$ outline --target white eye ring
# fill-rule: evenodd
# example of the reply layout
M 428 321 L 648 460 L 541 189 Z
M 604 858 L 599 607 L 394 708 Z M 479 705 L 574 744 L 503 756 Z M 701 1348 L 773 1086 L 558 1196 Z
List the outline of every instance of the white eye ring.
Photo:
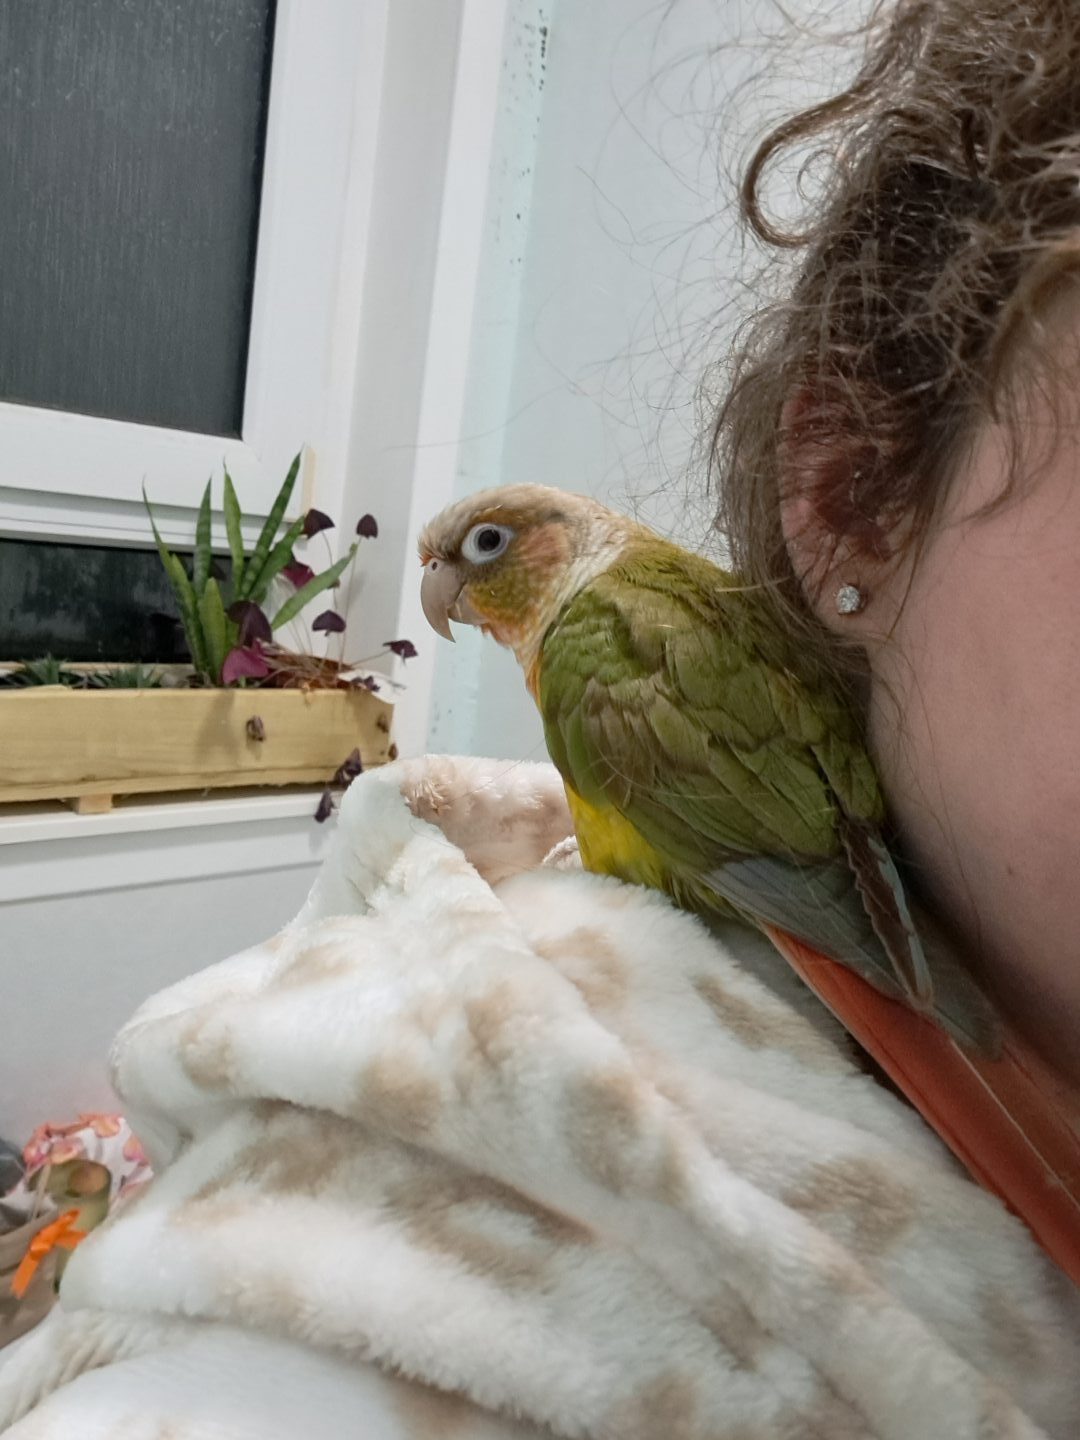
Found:
M 504 553 L 514 534 L 513 530 L 509 527 L 488 522 L 481 522 L 473 527 L 466 535 L 461 545 L 461 555 L 471 563 L 484 564 L 497 558 Z

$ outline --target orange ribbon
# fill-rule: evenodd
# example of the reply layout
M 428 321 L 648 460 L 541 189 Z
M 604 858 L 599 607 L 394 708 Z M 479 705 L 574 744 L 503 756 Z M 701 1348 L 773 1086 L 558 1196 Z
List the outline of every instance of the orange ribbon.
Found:
M 80 1213 L 73 1209 L 62 1214 L 59 1218 L 43 1228 L 34 1236 L 13 1277 L 10 1289 L 17 1299 L 21 1299 L 28 1289 L 39 1266 L 52 1250 L 57 1247 L 73 1250 L 88 1232 L 74 1228 Z

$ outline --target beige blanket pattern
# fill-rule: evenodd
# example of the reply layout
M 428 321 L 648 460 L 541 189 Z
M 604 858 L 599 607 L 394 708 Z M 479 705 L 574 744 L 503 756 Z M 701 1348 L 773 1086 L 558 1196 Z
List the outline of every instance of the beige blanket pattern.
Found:
M 551 768 L 438 757 L 390 766 L 356 781 L 344 800 L 335 849 L 300 916 L 281 934 L 152 998 L 122 1031 L 113 1054 L 114 1083 L 159 1172 L 152 1185 L 77 1251 L 63 1283 L 64 1329 L 0 1379 L 0 1429 L 73 1374 L 207 1321 L 309 1345 L 456 1394 L 494 1411 L 582 1440 L 995 1440 L 1076 1433 L 1080 1404 L 1080 1310 L 1076 1293 L 1043 1258 L 1020 1223 L 965 1178 L 922 1122 L 860 1070 L 830 1023 L 755 978 L 762 946 L 739 930 L 720 940 L 657 895 L 542 859 L 569 829 L 559 782 Z

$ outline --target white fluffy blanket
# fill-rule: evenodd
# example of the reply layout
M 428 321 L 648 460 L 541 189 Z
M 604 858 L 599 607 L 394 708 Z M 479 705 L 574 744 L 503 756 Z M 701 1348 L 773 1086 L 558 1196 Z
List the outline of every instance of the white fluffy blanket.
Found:
M 160 1175 L 74 1255 L 56 1320 L 0 1373 L 0 1424 L 21 1440 L 160 1437 L 510 1435 L 534 1426 L 589 1440 L 996 1440 L 1079 1433 L 1080 1309 L 1076 1292 L 1042 1259 L 1021 1225 L 966 1179 L 918 1119 L 860 1070 L 826 1020 L 750 973 L 766 961 L 756 937 L 734 932 L 733 948 L 655 895 L 541 859 L 569 828 L 558 780 L 548 767 L 436 759 L 395 765 L 355 783 L 345 799 L 335 850 L 302 913 L 283 933 L 150 999 L 120 1035 L 113 1056 L 115 1083 Z

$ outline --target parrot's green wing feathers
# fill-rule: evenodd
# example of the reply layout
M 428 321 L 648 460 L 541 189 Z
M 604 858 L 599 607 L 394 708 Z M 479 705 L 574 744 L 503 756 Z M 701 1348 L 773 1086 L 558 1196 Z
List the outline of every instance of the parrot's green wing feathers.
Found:
M 769 854 L 809 860 L 839 857 L 838 807 L 874 824 L 881 816 L 873 780 L 839 794 L 816 755 L 816 747 L 841 752 L 837 731 L 850 723 L 839 704 L 835 715 L 816 710 L 793 678 L 763 657 L 750 609 L 735 595 L 717 595 L 714 568 L 703 565 L 701 575 L 682 562 L 694 559 L 662 548 L 659 562 L 623 563 L 594 580 L 565 608 L 545 642 L 540 673 L 540 700 L 549 752 L 570 784 L 589 802 L 614 806 L 654 844 L 653 827 L 674 825 L 688 832 L 685 849 L 706 868 L 733 855 Z
M 540 670 L 540 703 L 549 753 L 571 788 L 590 805 L 617 809 L 647 844 L 663 854 L 688 891 L 712 892 L 752 918 L 775 924 L 861 969 L 883 987 L 927 1003 L 931 991 L 923 950 L 909 918 L 899 874 L 876 833 L 883 811 L 876 778 L 847 705 L 826 682 L 810 686 L 791 669 L 753 604 L 742 592 L 722 589 L 724 575 L 706 562 L 658 542 L 623 560 L 585 587 L 564 609 L 544 642 Z

